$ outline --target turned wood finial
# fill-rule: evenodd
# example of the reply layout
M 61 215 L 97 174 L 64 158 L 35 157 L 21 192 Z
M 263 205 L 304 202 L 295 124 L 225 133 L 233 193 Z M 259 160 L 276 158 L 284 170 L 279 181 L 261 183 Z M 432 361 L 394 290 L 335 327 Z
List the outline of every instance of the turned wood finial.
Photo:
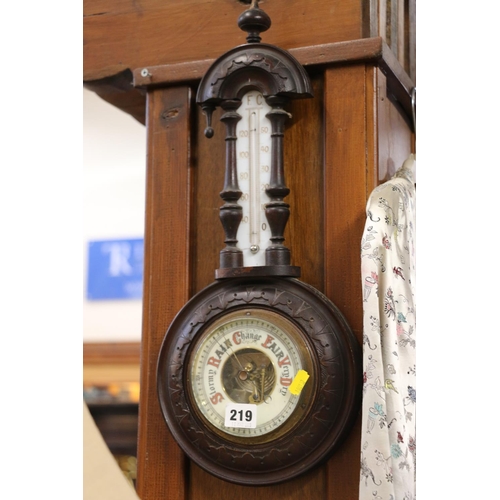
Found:
M 247 43 L 259 43 L 261 39 L 260 33 L 268 30 L 271 25 L 271 19 L 258 5 L 258 0 L 253 0 L 249 8 L 240 15 L 238 21 L 238 25 L 242 30 L 247 32 Z

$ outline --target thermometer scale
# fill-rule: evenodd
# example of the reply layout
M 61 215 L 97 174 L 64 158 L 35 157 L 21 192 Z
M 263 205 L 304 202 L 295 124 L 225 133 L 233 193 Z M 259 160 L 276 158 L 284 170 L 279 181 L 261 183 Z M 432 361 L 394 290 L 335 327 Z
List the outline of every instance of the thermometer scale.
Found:
M 243 211 L 243 217 L 237 233 L 238 246 L 243 252 L 244 266 L 265 266 L 265 250 L 270 243 L 271 231 L 265 213 L 265 206 L 270 200 L 265 190 L 269 185 L 270 179 L 271 145 L 271 122 L 266 115 L 273 109 L 266 102 L 262 94 L 255 89 L 246 93 L 242 98 L 242 102 L 237 112 L 242 118 L 237 123 L 237 139 L 236 143 L 237 157 L 238 182 L 242 194 L 239 201 Z

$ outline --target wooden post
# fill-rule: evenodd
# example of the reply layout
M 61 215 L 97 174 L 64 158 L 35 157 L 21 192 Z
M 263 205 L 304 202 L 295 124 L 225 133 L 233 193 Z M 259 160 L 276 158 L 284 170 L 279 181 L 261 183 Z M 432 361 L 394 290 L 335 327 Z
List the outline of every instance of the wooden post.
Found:
M 385 177 L 387 162 L 398 169 L 411 151 L 411 132 L 388 98 L 386 92 L 386 78 L 377 67 L 371 64 L 332 67 L 325 70 L 325 158 L 324 225 L 325 293 L 342 311 L 361 345 L 363 334 L 363 319 L 360 252 L 361 237 L 366 220 L 366 202 L 372 191 Z M 357 500 L 358 496 L 360 473 L 361 430 L 359 421 L 342 447 L 332 456 L 327 465 L 327 485 L 325 499 Z
M 185 500 L 187 487 L 184 474 L 185 464 L 184 455 L 169 433 L 158 404 L 156 381 L 156 367 L 158 354 L 165 332 L 177 312 L 190 297 L 190 283 L 189 246 L 191 189 L 190 140 L 191 90 L 186 86 L 149 91 L 147 102 L 147 119 L 148 141 L 146 202 L 143 333 L 141 359 L 141 388 L 139 422 L 138 475 L 137 490 L 141 500 Z
M 325 294 L 338 306 L 349 322 L 361 345 L 362 339 L 362 306 L 359 247 L 365 219 L 366 194 L 375 168 L 372 159 L 372 151 L 368 151 L 368 136 L 372 131 L 367 129 L 367 124 L 373 121 L 372 109 L 366 106 L 365 64 L 344 67 L 330 68 L 325 71 L 325 190 L 324 198 L 325 214 Z M 358 496 L 360 452 L 360 428 L 358 422 L 345 443 L 329 461 L 327 468 L 327 493 L 325 498 L 341 498 L 345 500 L 355 500 Z

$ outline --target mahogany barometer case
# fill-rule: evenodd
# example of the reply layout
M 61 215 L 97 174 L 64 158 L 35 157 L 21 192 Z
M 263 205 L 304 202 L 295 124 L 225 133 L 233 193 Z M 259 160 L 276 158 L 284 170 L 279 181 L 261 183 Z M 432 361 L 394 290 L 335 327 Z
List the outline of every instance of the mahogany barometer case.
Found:
M 290 251 L 284 244 L 284 232 L 290 213 L 283 161 L 285 122 L 293 117 L 285 110 L 289 99 L 312 98 L 311 83 L 303 67 L 287 52 L 275 46 L 261 43 L 260 33 L 270 27 L 270 18 L 254 3 L 238 19 L 239 28 L 247 32 L 247 43 L 227 52 L 214 62 L 200 83 L 196 100 L 207 116 L 206 137 L 211 138 L 214 134 L 211 124 L 213 110 L 220 107 L 226 131 L 226 164 L 220 216 L 226 244 L 220 253 L 220 267 L 215 270 L 215 281 L 190 299 L 178 313 L 166 332 L 159 356 L 157 372 L 158 393 L 161 410 L 173 437 L 188 457 L 208 472 L 224 480 L 244 485 L 266 485 L 285 481 L 301 474 L 326 460 L 350 431 L 360 409 L 361 393 L 361 349 L 350 327 L 337 307 L 318 290 L 300 280 L 300 267 L 290 265 Z

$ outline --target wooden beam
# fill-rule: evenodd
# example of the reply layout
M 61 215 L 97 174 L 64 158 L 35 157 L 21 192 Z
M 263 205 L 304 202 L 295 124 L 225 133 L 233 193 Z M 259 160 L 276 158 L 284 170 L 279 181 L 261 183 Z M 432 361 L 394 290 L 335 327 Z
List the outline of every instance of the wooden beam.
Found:
M 288 52 L 297 59 L 299 63 L 306 67 L 313 67 L 321 65 L 330 65 L 342 63 L 353 63 L 361 61 L 380 61 L 384 55 L 384 43 L 381 37 L 374 37 L 343 42 L 319 44 L 292 49 Z M 161 65 L 135 69 L 133 72 L 134 86 L 139 87 L 151 87 L 168 84 L 175 84 L 199 80 L 204 75 L 215 59 L 208 59 L 199 61 L 192 61 L 184 63 Z
M 328 67 L 344 64 L 352 64 L 364 61 L 378 65 L 387 77 L 388 91 L 401 106 L 410 121 L 412 116 L 411 99 L 411 90 L 415 85 L 406 73 L 395 55 L 385 43 L 381 37 L 375 37 L 349 41 L 316 45 L 291 49 L 290 53 L 306 68 Z M 102 98 L 131 114 L 141 123 L 145 123 L 145 89 L 182 84 L 195 86 L 215 59 L 205 59 L 203 60 L 138 68 L 132 72 L 125 71 L 114 77 L 92 82 L 85 82 L 86 87 L 97 92 Z
M 163 75 L 170 83 L 199 80 L 213 60 L 231 48 L 245 43 L 245 35 L 237 28 L 237 19 L 249 2 L 242 0 L 171 0 L 167 2 L 144 0 L 139 4 L 133 0 L 83 0 L 83 79 L 85 87 L 96 92 L 103 99 L 132 116 L 140 122 L 145 124 L 145 94 L 132 88 L 131 70 L 155 69 L 162 68 Z M 263 42 L 276 45 L 297 55 L 308 53 L 311 47 L 319 48 L 316 62 L 301 62 L 305 65 L 327 63 L 328 54 L 322 52 L 322 47 L 328 52 L 330 46 L 340 42 L 356 41 L 361 38 L 380 37 L 384 41 L 386 34 L 386 0 L 381 1 L 379 6 L 377 0 L 344 0 L 333 5 L 322 0 L 274 0 L 270 3 L 264 0 L 260 3 L 272 19 L 273 25 L 264 35 Z M 408 0 L 402 13 L 402 0 L 398 0 L 399 10 L 397 33 L 404 36 L 404 45 L 401 37 L 395 58 L 415 81 L 415 0 Z M 402 108 L 408 113 L 405 99 Z M 330 64 L 341 62 L 331 60 Z M 341 44 L 335 50 L 342 49 Z
M 249 7 L 240 0 L 171 0 L 167 1 L 149 0 L 83 0 L 83 81 L 92 81 L 112 76 L 128 69 L 215 58 L 229 49 L 245 42 L 245 35 L 237 26 L 238 17 Z M 362 30 L 361 2 L 357 0 L 345 0 L 333 3 L 322 0 L 278 0 L 264 1 L 260 4 L 272 20 L 272 27 L 263 35 L 263 42 L 277 45 L 285 49 L 360 38 Z
M 94 92 L 100 97 L 107 102 L 130 115 L 141 123 L 145 125 L 145 114 L 146 100 L 145 93 L 133 87 L 133 76 L 131 71 L 127 69 L 115 75 L 97 80 L 83 82 L 84 87 Z

